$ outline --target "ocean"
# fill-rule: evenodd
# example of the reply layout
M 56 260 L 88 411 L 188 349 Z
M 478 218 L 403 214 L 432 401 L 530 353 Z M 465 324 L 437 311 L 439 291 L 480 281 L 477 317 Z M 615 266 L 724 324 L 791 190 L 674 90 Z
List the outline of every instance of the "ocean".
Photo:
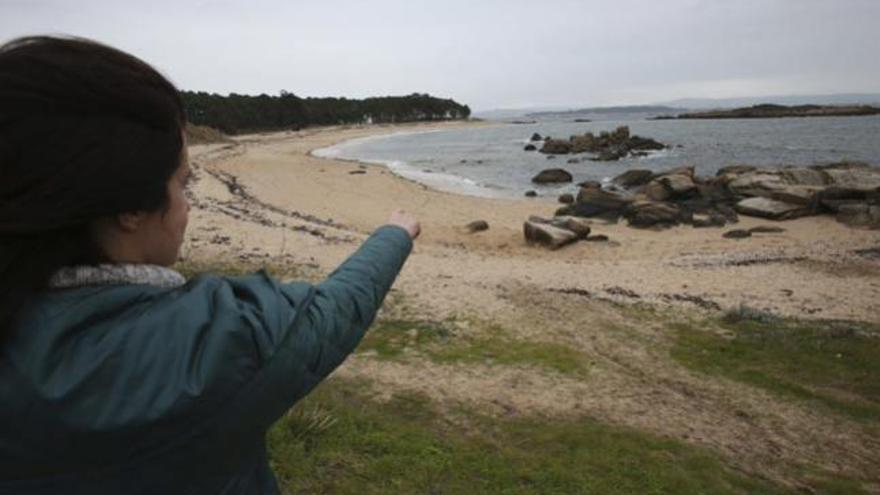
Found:
M 558 120 L 545 120 L 530 124 L 500 124 L 496 126 L 399 133 L 353 140 L 312 152 L 317 156 L 383 164 L 399 175 L 440 190 L 483 197 L 521 198 L 527 190 L 536 190 L 539 196 L 555 198 L 560 193 L 576 191 L 576 183 L 587 180 L 607 181 L 626 170 L 636 168 L 660 171 L 684 165 L 694 165 L 699 176 L 713 175 L 721 167 L 734 164 L 748 164 L 764 167 L 801 166 L 844 160 L 863 161 L 880 166 L 880 116 L 854 117 L 705 120 L 646 120 L 645 116 L 630 116 L 613 120 L 595 120 L 587 123 Z M 547 155 L 523 150 L 533 133 L 567 139 L 570 135 L 613 130 L 622 125 L 629 126 L 631 133 L 655 139 L 672 147 L 640 158 L 628 158 L 615 162 L 595 162 L 588 159 L 593 154 L 561 155 L 549 160 Z M 545 168 L 565 168 L 575 177 L 572 184 L 538 186 L 529 180 Z M 572 158 L 578 158 L 580 163 L 567 163 Z

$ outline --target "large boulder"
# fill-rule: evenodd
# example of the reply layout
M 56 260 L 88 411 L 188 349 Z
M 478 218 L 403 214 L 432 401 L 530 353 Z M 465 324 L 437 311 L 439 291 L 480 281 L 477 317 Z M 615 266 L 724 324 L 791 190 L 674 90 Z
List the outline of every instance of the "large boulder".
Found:
M 572 147 L 570 142 L 566 140 L 551 139 L 547 139 L 544 143 L 540 151 L 541 153 L 554 154 L 567 154 L 571 152 Z
M 598 188 L 585 187 L 580 189 L 576 199 L 576 203 L 581 204 L 591 204 L 607 210 L 617 210 L 624 209 L 634 201 L 632 197 L 627 195 Z
M 732 204 L 734 197 L 722 180 L 716 178 L 695 183 L 698 195 L 707 201 L 714 203 L 718 203 L 720 202 Z
M 572 182 L 573 178 L 571 174 L 563 169 L 555 168 L 553 169 L 545 169 L 531 179 L 533 183 L 559 183 Z
M 626 195 L 597 188 L 590 188 L 581 188 L 574 204 L 561 208 L 557 211 L 557 215 L 566 215 L 591 218 L 596 217 L 611 221 L 616 221 L 622 215 L 624 211 L 635 199 Z
M 539 141 L 543 140 L 543 137 L 538 133 L 533 133 L 533 134 L 530 139 L 531 142 Z
M 536 151 L 537 149 L 535 145 L 531 144 L 528 144 L 524 146 L 524 151 Z
M 676 198 L 684 197 L 696 192 L 696 187 L 692 175 L 680 174 L 675 174 L 673 175 L 665 175 L 657 179 L 655 179 L 665 186 L 670 193 L 671 197 Z
M 624 188 L 631 188 L 644 185 L 650 182 L 654 178 L 654 174 L 651 170 L 637 169 L 630 169 L 617 176 L 612 179 L 612 183 Z
M 689 197 L 697 193 L 697 187 L 692 177 L 685 174 L 678 173 L 670 175 L 663 175 L 653 180 L 645 187 L 644 192 L 647 197 L 654 201 L 664 201 L 672 199 Z
M 829 186 L 818 193 L 817 198 L 819 203 L 822 207 L 835 213 L 839 212 L 841 207 L 847 205 L 867 203 L 876 192 L 868 191 L 859 189 L 845 188 L 834 186 Z
M 824 190 L 824 186 L 796 185 L 791 185 L 769 193 L 769 198 L 785 202 L 814 207 L 818 205 L 820 193 Z
M 779 201 L 762 197 L 745 198 L 737 203 L 735 207 L 740 214 L 765 218 L 776 220 L 786 220 L 809 215 L 813 213 L 813 209 L 807 206 Z
M 825 186 L 828 182 L 828 176 L 821 171 L 816 169 L 800 167 L 790 167 L 779 170 L 780 180 L 787 184 L 799 186 Z
M 681 210 L 673 204 L 662 202 L 644 201 L 640 201 L 631 205 L 626 213 L 626 217 L 630 226 L 642 228 L 654 227 L 665 228 L 677 225 L 682 221 Z
M 635 135 L 629 138 L 627 145 L 630 150 L 661 150 L 666 148 L 665 145 L 651 138 L 646 138 Z
M 839 209 L 836 217 L 838 221 L 853 227 L 876 229 L 880 229 L 880 205 L 872 205 L 863 203 L 861 204 L 853 204 L 841 206 Z
M 579 239 L 587 238 L 591 231 L 591 225 L 589 220 L 582 218 L 571 216 L 556 216 L 550 221 L 551 225 L 568 230 L 576 234 Z
M 845 188 L 864 190 L 868 191 L 880 187 L 880 167 L 876 167 L 862 162 L 840 162 L 832 164 L 811 167 L 821 172 L 827 177 L 827 184 L 835 186 Z
M 658 181 L 652 181 L 645 187 L 643 192 L 647 198 L 653 201 L 665 201 L 671 198 L 671 193 L 665 185 Z
M 784 189 L 786 185 L 781 179 L 780 175 L 776 172 L 759 170 L 754 172 L 745 173 L 738 176 L 728 183 L 728 189 L 735 194 L 742 196 L 757 196 L 768 197 L 774 192 Z
M 552 249 L 557 249 L 578 240 L 578 235 L 572 231 L 551 225 L 526 221 L 523 226 L 525 239 L 529 243 L 541 244 Z

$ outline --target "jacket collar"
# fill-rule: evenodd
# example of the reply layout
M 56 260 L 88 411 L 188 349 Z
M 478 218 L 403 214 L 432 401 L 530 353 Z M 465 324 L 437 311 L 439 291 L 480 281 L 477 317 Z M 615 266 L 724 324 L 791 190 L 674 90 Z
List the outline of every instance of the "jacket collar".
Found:
M 88 265 L 65 267 L 56 272 L 50 279 L 48 283 L 49 288 L 61 289 L 91 286 L 137 284 L 150 285 L 165 288 L 175 288 L 186 284 L 186 279 L 178 272 L 158 265 L 121 263 L 115 264 Z

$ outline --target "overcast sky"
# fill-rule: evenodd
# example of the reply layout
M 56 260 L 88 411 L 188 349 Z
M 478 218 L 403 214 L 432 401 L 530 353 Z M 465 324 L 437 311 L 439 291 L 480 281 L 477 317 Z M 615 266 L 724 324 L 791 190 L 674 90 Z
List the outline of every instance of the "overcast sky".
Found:
M 880 0 L 434 0 L 299 1 L 295 0 L 140 0 L 0 0 L 0 36 L 4 41 L 23 34 L 66 33 L 93 38 L 134 53 L 158 67 L 181 88 L 223 93 L 278 94 L 283 88 L 300 96 L 337 96 L 358 97 L 425 92 L 466 103 L 476 110 L 536 106 L 581 106 L 649 103 L 685 97 L 720 97 L 861 92 L 880 92 Z

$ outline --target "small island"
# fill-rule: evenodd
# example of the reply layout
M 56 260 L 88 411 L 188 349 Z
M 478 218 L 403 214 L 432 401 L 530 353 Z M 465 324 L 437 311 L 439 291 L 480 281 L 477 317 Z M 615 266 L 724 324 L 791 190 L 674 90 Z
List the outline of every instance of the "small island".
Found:
M 773 104 L 760 104 L 749 107 L 721 110 L 714 110 L 679 114 L 676 119 L 726 119 L 759 118 L 806 117 L 859 116 L 880 115 L 880 108 L 868 105 L 844 105 L 840 106 L 808 105 L 789 106 Z M 674 118 L 669 116 L 655 117 L 655 120 L 664 120 Z

